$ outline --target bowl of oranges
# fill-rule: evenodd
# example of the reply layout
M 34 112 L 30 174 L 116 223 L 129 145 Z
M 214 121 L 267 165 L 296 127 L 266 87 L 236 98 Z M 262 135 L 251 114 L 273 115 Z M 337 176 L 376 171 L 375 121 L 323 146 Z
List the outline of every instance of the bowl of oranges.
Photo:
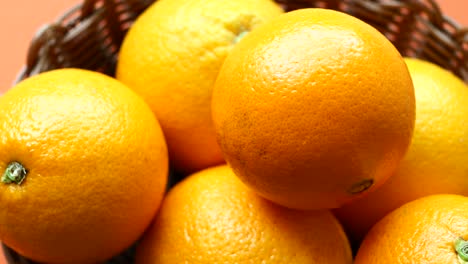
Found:
M 1 182 L 0 237 L 8 263 L 135 263 L 139 264 L 192 263 L 355 263 L 359 264 L 396 263 L 468 263 L 468 31 L 442 13 L 435 1 L 361 0 L 334 1 L 210 0 L 117 0 L 111 1 L 86 0 L 40 31 L 30 45 L 27 62 L 14 86 L 0 97 L 0 160 Z

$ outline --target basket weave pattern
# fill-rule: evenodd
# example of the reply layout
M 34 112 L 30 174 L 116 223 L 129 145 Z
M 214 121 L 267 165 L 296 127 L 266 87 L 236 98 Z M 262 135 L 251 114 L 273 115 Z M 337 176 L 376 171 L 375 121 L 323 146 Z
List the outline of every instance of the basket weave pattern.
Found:
M 87 0 L 69 11 L 55 22 L 45 26 L 37 33 L 30 46 L 25 67 L 18 77 L 19 80 L 38 73 L 56 68 L 75 67 L 99 71 L 110 75 L 114 74 L 118 51 L 125 34 L 137 16 L 154 1 L 150 0 Z M 363 20 L 376 28 L 391 40 L 402 55 L 421 58 L 435 63 L 453 72 L 464 80 L 468 82 L 468 28 L 463 28 L 448 17 L 442 14 L 438 5 L 432 0 L 275 0 L 288 11 L 309 7 L 317 7 L 333 9 L 348 13 Z
M 18 77 L 18 81 L 41 72 L 59 68 L 72 67 L 100 71 L 113 77 L 118 56 L 118 51 L 126 32 L 138 15 L 155 0 L 85 0 L 67 12 L 56 21 L 41 28 L 31 42 L 26 63 Z M 427 60 L 437 64 L 451 71 L 468 83 L 468 28 L 464 28 L 442 13 L 436 2 L 432 0 L 275 0 L 287 11 L 310 7 L 317 7 L 338 10 L 352 15 L 368 23 L 376 28 L 386 36 L 404 56 L 415 57 Z M 25 259 L 10 249 L 4 246 L 5 254 L 11 264 L 27 264 L 36 263 Z M 134 246 L 129 250 L 107 263 L 133 263 Z

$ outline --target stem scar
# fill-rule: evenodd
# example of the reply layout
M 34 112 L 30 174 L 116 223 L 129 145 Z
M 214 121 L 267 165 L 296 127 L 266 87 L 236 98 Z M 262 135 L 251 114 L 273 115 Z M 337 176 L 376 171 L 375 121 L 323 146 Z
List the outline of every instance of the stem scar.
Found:
M 21 163 L 14 161 L 8 164 L 1 178 L 1 182 L 6 184 L 13 183 L 20 185 L 24 180 L 26 178 L 27 172 L 26 168 L 21 164 Z

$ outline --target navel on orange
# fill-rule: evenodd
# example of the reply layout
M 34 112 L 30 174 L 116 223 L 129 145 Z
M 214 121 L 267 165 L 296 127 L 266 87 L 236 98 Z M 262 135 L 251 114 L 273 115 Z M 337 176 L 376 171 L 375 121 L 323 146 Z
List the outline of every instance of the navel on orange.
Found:
M 159 0 L 149 7 L 134 23 L 125 38 L 120 51 L 116 76 L 145 99 L 152 109 L 160 122 L 167 141 L 171 164 L 177 170 L 186 174 L 225 162 L 216 140 L 211 118 L 211 96 L 215 79 L 226 56 L 244 34 L 268 20 L 281 14 L 283 10 L 271 0 Z
M 411 79 L 403 59 L 390 41 L 369 25 L 347 14 L 325 9 L 302 9 L 286 13 L 256 28 L 242 39 L 233 49 L 224 62 L 215 85 L 212 101 L 213 120 L 219 143 L 226 159 L 240 179 L 262 196 L 287 207 L 305 209 L 335 208 L 381 185 L 395 170 L 406 151 L 411 139 L 415 115 L 414 93 Z
M 346 237 L 339 223 L 329 211 L 298 211 L 279 206 L 258 196 L 243 184 L 227 166 L 219 166 L 204 170 L 189 176 L 170 190 L 152 226 L 145 234 L 138 246 L 136 256 L 136 264 L 161 264 L 184 263 L 209 264 L 217 263 L 288 264 L 323 263 L 338 264 L 352 264 L 351 250 Z
M 139 96 L 118 81 L 99 73 L 75 69 L 62 69 L 41 74 L 24 80 L 0 97 L 0 191 L 0 240 L 22 255 L 44 263 L 95 263 L 104 261 L 128 247 L 138 239 L 150 223 L 159 207 L 166 186 L 168 165 L 167 150 L 161 128 L 149 107 Z

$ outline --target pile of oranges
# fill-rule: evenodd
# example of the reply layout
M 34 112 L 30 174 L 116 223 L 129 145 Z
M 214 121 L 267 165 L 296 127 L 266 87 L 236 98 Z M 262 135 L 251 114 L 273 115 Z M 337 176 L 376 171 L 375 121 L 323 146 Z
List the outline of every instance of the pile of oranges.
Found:
M 407 263 L 468 263 L 468 172 L 468 86 L 458 77 L 434 64 L 418 59 L 404 58 L 387 38 L 370 25 L 348 14 L 325 9 L 311 8 L 286 12 L 272 0 L 159 0 L 142 13 L 129 30 L 120 49 L 115 77 L 80 69 L 58 69 L 36 75 L 21 82 L 0 97 L 0 240 L 23 256 L 42 263 L 102 263 L 135 244 L 135 264 L 194 263 L 298 263 L 364 264 Z M 184 178 L 173 186 L 168 184 L 174 174 Z

